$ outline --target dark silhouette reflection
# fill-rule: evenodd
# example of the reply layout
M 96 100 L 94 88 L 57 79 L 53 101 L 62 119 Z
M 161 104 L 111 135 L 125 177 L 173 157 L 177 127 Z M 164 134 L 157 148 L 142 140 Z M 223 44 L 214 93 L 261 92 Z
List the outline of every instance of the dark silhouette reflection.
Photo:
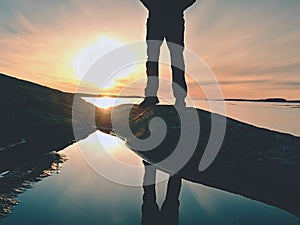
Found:
M 201 109 L 194 108 L 191 110 L 197 110 L 200 127 L 200 132 L 197 146 L 194 153 L 188 162 L 178 172 L 184 179 L 237 194 L 281 208 L 290 212 L 299 217 L 300 215 L 299 199 L 294 196 L 299 196 L 300 184 L 300 179 L 294 179 L 299 177 L 300 165 L 300 138 L 295 136 L 253 126 L 230 118 L 226 118 L 226 131 L 220 152 L 211 166 L 203 172 L 199 171 L 199 164 L 202 158 L 203 154 L 207 149 L 207 144 L 211 137 L 212 125 L 212 119 L 216 119 L 215 122 L 220 123 L 222 116 L 205 111 Z M 126 145 L 134 152 L 151 163 L 158 163 L 170 156 L 176 147 L 181 133 L 181 124 L 179 114 L 173 106 L 167 105 L 159 105 L 146 110 L 137 105 L 124 104 L 107 109 L 97 109 L 96 122 L 98 129 L 104 132 L 112 134 L 126 140 Z M 149 124 L 152 119 L 157 118 L 161 118 L 165 123 L 167 127 L 167 131 L 163 141 L 154 149 L 150 151 L 138 151 L 139 147 L 129 133 L 124 131 L 124 121 L 128 121 L 127 113 L 130 109 L 129 121 L 131 130 L 135 137 L 142 139 L 148 138 L 152 134 L 161 129 L 159 124 L 151 130 Z M 174 167 L 170 164 L 163 168 L 169 171 L 174 171 Z M 111 119 L 112 115 L 118 119 L 113 128 Z M 185 115 L 189 121 L 189 113 L 190 108 L 187 108 Z M 193 123 L 186 127 L 194 127 Z M 102 124 L 101 121 L 107 121 Z
M 178 225 L 179 217 L 179 204 L 180 206 L 179 198 L 182 182 L 181 177 L 177 174 L 170 176 L 168 181 L 166 197 L 160 211 L 157 204 L 156 199 L 156 191 L 155 187 L 156 173 L 156 168 L 152 166 L 147 162 L 143 161 L 145 170 L 143 185 L 144 192 L 143 196 L 142 215 L 142 220 L 141 224 L 144 225 L 163 224 L 174 225 Z
M 146 106 L 158 104 L 157 92 L 159 84 L 158 77 L 159 73 L 158 64 L 160 52 L 160 48 L 164 39 L 166 39 L 168 47 L 170 51 L 173 85 L 173 93 L 176 100 L 176 104 L 180 106 L 185 105 L 185 101 L 184 100 L 187 94 L 187 85 L 185 79 L 185 67 L 183 51 L 184 53 L 184 32 L 185 28 L 184 23 L 184 11 L 193 4 L 194 4 L 196 0 L 180 0 L 182 1 L 166 0 L 155 1 L 151 0 L 141 0 L 144 6 L 148 9 L 149 13 L 147 21 L 147 33 L 146 37 L 147 45 L 147 57 L 148 57 L 146 65 L 147 81 L 145 92 L 146 99 L 142 102 L 141 106 Z

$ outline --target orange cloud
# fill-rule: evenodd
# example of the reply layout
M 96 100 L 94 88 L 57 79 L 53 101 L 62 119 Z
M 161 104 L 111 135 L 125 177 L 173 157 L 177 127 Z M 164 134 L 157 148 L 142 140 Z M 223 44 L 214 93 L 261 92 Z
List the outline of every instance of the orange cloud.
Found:
M 186 12 L 186 47 L 192 50 L 207 63 L 217 77 L 226 98 L 249 98 L 282 97 L 293 99 L 300 98 L 300 62 L 298 46 L 300 46 L 300 32 L 298 28 L 300 21 L 300 1 L 271 1 L 264 0 L 254 3 L 250 0 L 243 1 L 225 0 L 200 1 Z M 14 76 L 66 91 L 75 91 L 80 79 L 73 65 L 73 61 L 82 51 L 95 43 L 102 36 L 128 43 L 145 40 L 145 23 L 147 15 L 146 9 L 137 1 L 83 1 L 69 0 L 54 1 L 46 0 L 37 2 L 30 0 L 26 1 L 0 1 L 0 71 Z M 141 69 L 125 78 L 119 78 L 114 81 L 114 87 L 104 90 L 112 93 L 117 92 L 131 83 L 145 75 L 145 71 Z M 189 92 L 191 97 L 203 97 L 203 92 L 193 82 L 189 81 Z M 129 95 L 142 95 L 145 83 L 141 82 L 130 89 Z M 160 95 L 165 96 L 172 96 L 169 82 L 162 81 Z M 170 81 L 170 70 L 162 65 L 162 77 Z M 98 89 L 87 82 L 86 91 Z M 200 73 L 198 82 L 204 82 L 207 87 L 212 85 L 203 81 Z

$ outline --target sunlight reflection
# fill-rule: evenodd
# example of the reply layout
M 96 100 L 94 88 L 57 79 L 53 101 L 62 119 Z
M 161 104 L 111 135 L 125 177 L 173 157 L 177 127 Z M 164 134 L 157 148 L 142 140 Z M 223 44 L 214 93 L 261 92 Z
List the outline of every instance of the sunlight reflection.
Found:
M 89 136 L 89 137 L 75 144 L 79 150 L 80 150 L 81 154 L 89 166 L 97 173 L 101 176 L 109 180 L 120 184 L 134 186 L 140 186 L 143 177 L 144 171 L 144 167 L 142 163 L 142 159 L 132 151 L 126 146 L 125 142 L 114 136 L 97 131 Z M 165 174 L 161 174 L 157 176 L 157 182 L 161 182 L 167 179 L 169 177 Z
M 123 104 L 138 104 L 143 100 L 139 98 L 116 98 L 106 97 L 96 98 L 92 98 L 88 97 L 90 98 L 83 98 L 85 101 L 90 103 L 100 108 L 107 109 L 111 107 Z

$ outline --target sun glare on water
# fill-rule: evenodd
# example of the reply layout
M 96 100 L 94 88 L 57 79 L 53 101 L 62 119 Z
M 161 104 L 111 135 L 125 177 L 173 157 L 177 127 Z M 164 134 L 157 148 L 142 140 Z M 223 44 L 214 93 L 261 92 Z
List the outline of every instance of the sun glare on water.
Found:
M 124 44 L 118 41 L 111 38 L 105 37 L 100 37 L 97 41 L 83 49 L 79 53 L 75 58 L 73 62 L 73 66 L 76 72 L 80 79 L 84 79 L 84 77 L 89 68 L 99 59 L 104 56 L 111 51 L 119 47 L 125 46 Z M 135 67 L 129 67 L 116 72 L 111 79 L 107 79 L 105 83 L 105 87 L 100 88 L 110 88 L 114 87 L 115 83 L 115 79 L 124 78 L 135 71 Z M 134 53 L 128 48 L 128 52 L 127 53 L 128 57 L 134 57 Z M 108 74 L 107 77 L 110 77 L 111 74 Z
M 118 98 L 106 97 L 103 97 L 99 98 L 83 98 L 86 102 L 90 103 L 99 108 L 104 109 L 108 109 L 115 106 L 123 104 L 139 104 L 141 100 L 137 98 L 136 99 L 130 98 Z
M 104 98 L 97 98 L 94 104 L 98 107 L 101 108 L 105 109 L 109 109 L 111 107 L 115 106 L 116 103 L 116 99 L 107 97 L 102 97 Z

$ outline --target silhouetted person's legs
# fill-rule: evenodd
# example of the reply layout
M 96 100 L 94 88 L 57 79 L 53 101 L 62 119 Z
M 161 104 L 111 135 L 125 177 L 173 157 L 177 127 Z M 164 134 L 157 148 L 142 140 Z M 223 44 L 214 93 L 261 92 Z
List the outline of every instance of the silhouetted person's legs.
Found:
M 178 225 L 179 221 L 179 206 L 180 204 L 179 199 L 179 195 L 181 190 L 182 180 L 180 176 L 176 174 L 175 175 L 169 178 L 166 196 L 166 198 L 162 206 L 161 211 L 161 224 L 176 225 Z
M 144 193 L 143 195 L 142 216 L 142 220 L 141 224 L 144 225 L 150 225 L 159 224 L 159 214 L 160 214 L 158 206 L 156 200 L 156 193 L 155 186 L 156 174 L 156 170 L 153 166 L 151 167 L 147 162 L 143 161 L 145 170 L 143 184 Z
M 146 64 L 147 81 L 147 85 L 145 91 L 145 95 L 146 97 L 153 96 L 157 96 L 157 94 L 159 83 L 158 77 L 159 75 L 159 62 L 158 64 L 159 59 L 160 49 L 162 42 L 162 41 L 157 40 L 153 41 L 149 40 L 147 42 L 147 54 L 148 58 Z
M 159 62 L 160 48 L 164 39 L 164 35 L 163 28 L 156 22 L 158 21 L 152 21 L 148 19 L 147 24 L 147 33 L 146 37 L 147 47 L 147 59 L 146 66 L 147 80 L 147 84 L 145 90 L 145 99 L 141 104 L 141 106 L 146 107 L 154 105 L 158 103 L 157 93 L 159 84 Z
M 151 22 L 147 24 L 147 61 L 146 65 L 147 79 L 147 85 L 145 89 L 145 99 L 141 106 L 149 106 L 154 105 L 158 103 L 157 94 L 159 83 L 159 63 L 160 47 L 165 37 L 170 52 L 172 73 L 172 80 L 173 94 L 176 99 L 176 105 L 181 106 L 185 106 L 185 99 L 187 95 L 187 86 L 186 82 L 185 77 L 184 48 L 184 20 L 182 19 L 179 21 L 173 21 L 169 26 L 165 25 L 163 26 L 158 23 Z M 177 25 L 174 27 L 173 25 Z
M 172 77 L 173 85 L 172 83 L 173 90 L 173 94 L 176 99 L 176 104 L 180 106 L 185 106 L 185 99 L 187 95 L 187 86 L 185 78 L 185 74 L 184 51 L 184 21 L 183 19 L 179 21 L 176 21 L 176 28 L 171 26 L 172 27 L 168 27 L 167 33 L 166 35 L 166 39 L 170 53 L 172 68 Z
M 155 105 L 158 101 L 157 97 L 156 97 L 158 85 L 158 66 L 159 50 L 161 43 L 153 46 L 149 45 L 148 40 L 155 40 L 162 42 L 166 37 L 166 41 L 177 44 L 182 47 L 174 48 L 169 43 L 169 47 L 171 55 L 172 66 L 173 82 L 173 92 L 176 99 L 176 106 L 185 106 L 185 98 L 187 94 L 187 87 L 184 74 L 185 73 L 183 53 L 184 47 L 184 11 L 196 2 L 196 0 L 182 0 L 178 1 L 166 0 L 140 0 L 142 4 L 149 10 L 147 22 L 147 38 L 148 48 L 147 52 L 148 56 L 147 71 L 148 78 L 147 87 L 145 91 L 146 99 L 141 105 L 142 106 Z M 154 62 L 156 63 L 149 63 Z

